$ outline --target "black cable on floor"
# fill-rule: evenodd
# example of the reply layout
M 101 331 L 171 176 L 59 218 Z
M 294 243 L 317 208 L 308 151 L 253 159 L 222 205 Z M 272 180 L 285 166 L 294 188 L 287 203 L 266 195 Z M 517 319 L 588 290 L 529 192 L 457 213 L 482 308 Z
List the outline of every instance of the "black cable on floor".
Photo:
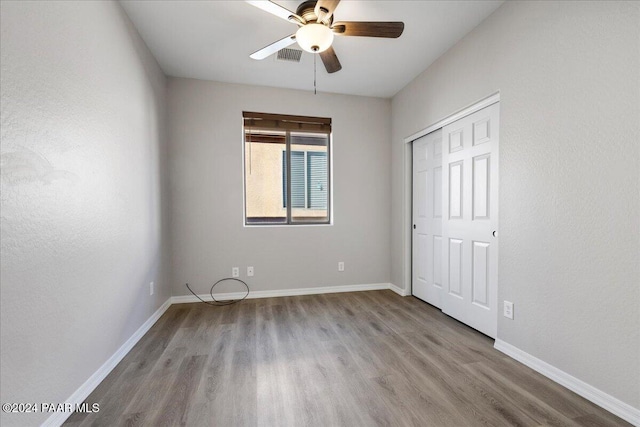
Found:
M 204 300 L 197 295 L 190 287 L 187 282 L 186 286 L 191 293 L 202 302 L 209 305 L 216 306 L 222 306 L 231 305 L 239 302 L 247 298 L 250 292 L 249 287 L 245 282 L 239 279 L 235 278 L 224 278 L 219 280 L 213 284 L 210 290 L 210 294 L 213 302 L 209 302 Z M 239 282 L 243 284 L 246 288 L 246 293 L 241 299 L 224 301 L 219 301 L 215 299 L 213 292 L 215 286 L 222 282 L 227 280 L 231 280 Z

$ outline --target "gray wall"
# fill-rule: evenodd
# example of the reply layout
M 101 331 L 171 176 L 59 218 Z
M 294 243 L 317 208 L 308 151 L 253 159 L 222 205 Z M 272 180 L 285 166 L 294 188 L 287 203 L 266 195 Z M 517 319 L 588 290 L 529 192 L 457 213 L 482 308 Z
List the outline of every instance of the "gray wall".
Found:
M 640 144 L 639 126 L 640 108 L 639 77 L 640 3 L 588 2 L 507 2 L 392 99 L 392 282 L 397 285 L 407 284 L 404 270 L 410 260 L 402 255 L 405 235 L 403 206 L 410 199 L 403 182 L 410 167 L 403 139 L 461 108 L 499 90 L 501 95 L 499 301 L 508 300 L 515 302 L 515 321 L 500 317 L 497 337 L 639 409 L 640 403 Z
M 166 268 L 167 233 L 166 198 L 163 189 L 166 133 L 164 129 L 165 77 L 116 2 L 2 2 L 1 8 L 1 198 L 1 340 L 2 402 L 64 402 L 130 337 L 170 295 Z M 49 414 L 11 415 L 1 413 L 1 425 L 39 425 Z M 156 295 L 149 296 L 149 281 L 156 281 Z
M 182 79 L 169 79 L 168 114 L 170 125 L 170 172 L 172 207 L 173 271 L 173 295 L 189 294 L 184 283 L 189 282 L 197 293 L 208 293 L 210 286 L 220 278 L 229 277 L 233 266 L 241 267 L 241 278 L 246 279 L 246 266 L 255 266 L 255 277 L 247 279 L 252 291 L 257 291 L 390 282 L 389 230 L 390 216 L 390 165 L 388 147 L 391 111 L 390 100 L 342 95 L 317 94 L 310 92 Z M 334 226 L 243 227 L 242 110 L 251 111 L 329 117 L 333 118 L 333 188 Z M 346 272 L 337 272 L 337 261 L 345 261 Z M 220 286 L 220 292 L 242 289 Z

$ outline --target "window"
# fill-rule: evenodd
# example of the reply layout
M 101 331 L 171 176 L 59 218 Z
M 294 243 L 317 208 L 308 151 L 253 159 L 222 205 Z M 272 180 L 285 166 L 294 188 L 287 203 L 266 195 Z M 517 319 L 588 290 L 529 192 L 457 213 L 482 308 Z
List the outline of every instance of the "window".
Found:
M 331 183 L 330 178 L 330 142 L 331 120 L 326 118 L 291 116 L 244 112 L 245 205 L 245 225 L 276 224 L 325 224 L 330 222 Z
M 292 208 L 321 209 L 327 209 L 327 161 L 326 152 L 318 151 L 291 151 L 291 190 L 292 192 L 291 203 Z M 282 193 L 283 207 L 286 208 L 287 204 L 286 154 L 283 150 L 282 155 L 283 166 L 282 181 Z

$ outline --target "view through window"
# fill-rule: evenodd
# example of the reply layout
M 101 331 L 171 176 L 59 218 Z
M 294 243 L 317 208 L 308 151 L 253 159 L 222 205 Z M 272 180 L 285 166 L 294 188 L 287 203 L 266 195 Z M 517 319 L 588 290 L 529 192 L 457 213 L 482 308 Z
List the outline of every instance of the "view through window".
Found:
M 330 142 L 331 120 L 327 118 L 292 116 L 244 112 L 245 196 L 245 223 L 249 225 L 330 223 Z

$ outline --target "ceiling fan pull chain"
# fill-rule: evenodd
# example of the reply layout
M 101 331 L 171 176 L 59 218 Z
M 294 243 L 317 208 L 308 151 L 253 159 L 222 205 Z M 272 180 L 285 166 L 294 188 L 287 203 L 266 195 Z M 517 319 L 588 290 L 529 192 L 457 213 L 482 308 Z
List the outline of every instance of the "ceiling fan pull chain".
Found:
M 314 95 L 318 94 L 317 93 L 316 78 L 316 60 L 317 54 L 314 53 L 313 56 L 314 54 Z

